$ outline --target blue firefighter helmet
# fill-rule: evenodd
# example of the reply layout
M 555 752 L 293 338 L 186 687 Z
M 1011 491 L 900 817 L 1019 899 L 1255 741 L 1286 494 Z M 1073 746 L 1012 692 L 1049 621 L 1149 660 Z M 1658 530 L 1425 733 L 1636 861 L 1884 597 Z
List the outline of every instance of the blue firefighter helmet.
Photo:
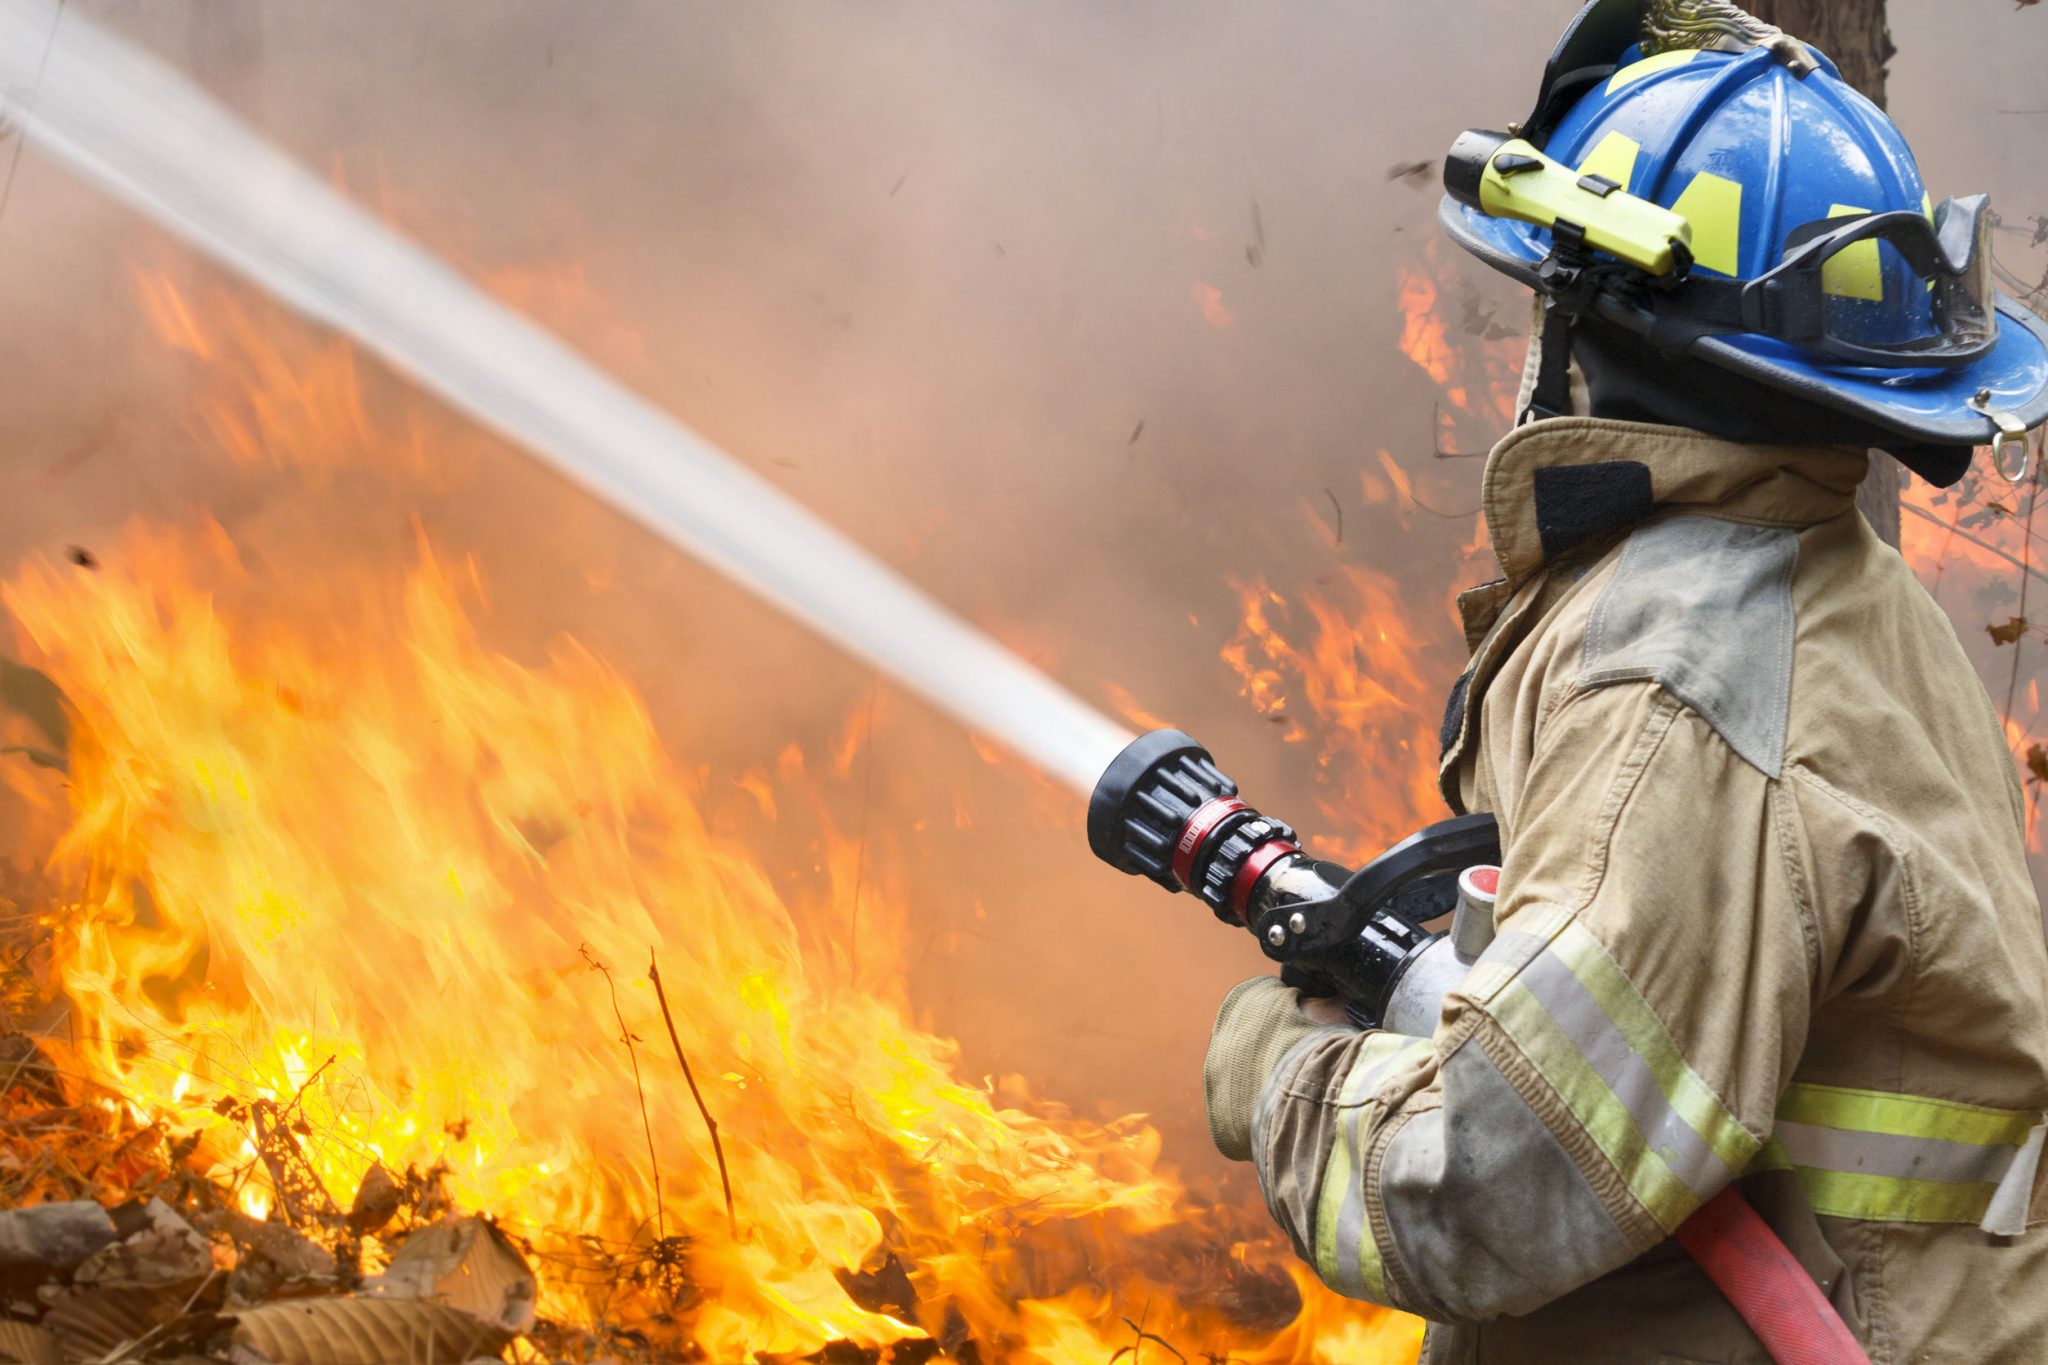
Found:
M 1922 476 L 1944 485 L 1962 477 L 1974 446 L 2007 442 L 2048 421 L 2048 326 L 1993 286 L 1989 204 L 1982 196 L 1933 203 L 1911 150 L 1893 121 L 1845 82 L 1827 57 L 1724 4 L 1596 0 L 1582 11 L 1552 59 L 1536 111 L 1514 136 L 1467 134 L 1447 167 L 1442 223 L 1456 241 L 1483 260 L 1545 294 L 1568 315 L 1589 309 L 1666 351 L 1704 361 L 1834 411 L 1892 438 L 1887 444 Z M 1669 214 L 1675 264 L 1663 270 L 1616 242 Z M 1683 9 L 1688 30 L 1658 24 Z M 1717 29 L 1697 17 L 1709 8 L 1724 16 Z

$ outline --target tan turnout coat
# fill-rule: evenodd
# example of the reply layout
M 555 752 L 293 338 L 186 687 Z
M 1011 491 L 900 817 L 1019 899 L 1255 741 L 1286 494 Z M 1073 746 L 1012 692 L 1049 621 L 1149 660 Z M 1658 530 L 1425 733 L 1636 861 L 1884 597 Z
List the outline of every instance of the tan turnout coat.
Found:
M 1496 941 L 1448 1004 L 1430 1040 L 1315 1026 L 1276 982 L 1246 983 L 1225 1006 L 1210 1064 L 1212 1118 L 1223 1146 L 1254 1158 L 1274 1214 L 1333 1287 L 1431 1318 L 1428 1362 L 1766 1362 L 1761 1345 L 1668 1235 L 1705 1200 L 1737 1180 L 1880 1363 L 2048 1361 L 2048 1236 L 2039 1157 L 2048 1093 L 2048 952 L 2024 854 L 2024 800 L 1999 721 L 1945 616 L 1853 507 L 1866 462 L 1860 451 L 1745 447 L 1674 429 L 1568 418 L 1518 429 L 1492 454 L 1485 510 L 1504 578 L 1462 600 L 1475 658 L 1446 722 L 1445 792 L 1457 808 L 1498 814 L 1506 853 Z M 1231 1087 L 1249 1065 L 1256 1089 Z

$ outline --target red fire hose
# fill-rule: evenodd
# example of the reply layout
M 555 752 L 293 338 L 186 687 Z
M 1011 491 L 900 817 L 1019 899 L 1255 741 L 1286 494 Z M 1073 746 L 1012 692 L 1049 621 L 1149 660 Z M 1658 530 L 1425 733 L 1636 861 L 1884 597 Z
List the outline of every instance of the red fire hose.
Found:
M 1868 1365 L 1867 1355 L 1810 1275 L 1733 1185 L 1700 1208 L 1674 1235 L 1764 1344 L 1777 1365 Z

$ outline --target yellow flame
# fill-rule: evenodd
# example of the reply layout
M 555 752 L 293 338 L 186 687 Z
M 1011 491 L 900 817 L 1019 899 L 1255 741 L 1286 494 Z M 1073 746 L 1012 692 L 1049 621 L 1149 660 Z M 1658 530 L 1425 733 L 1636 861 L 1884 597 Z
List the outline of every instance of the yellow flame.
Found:
M 1280 1333 L 1234 1329 L 1177 1265 L 1195 1248 L 1235 1241 L 1234 1214 L 1191 1207 L 1143 1122 L 1085 1123 L 1008 1080 L 956 1080 L 956 1045 L 915 1024 L 902 985 L 903 914 L 875 864 L 831 824 L 800 750 L 735 786 L 670 757 L 631 681 L 572 639 L 525 664 L 486 644 L 481 570 L 418 535 L 410 564 L 367 563 L 340 547 L 316 582 L 252 574 L 226 531 L 209 522 L 190 530 L 133 525 L 89 573 L 32 560 L 0 589 L 27 651 L 64 688 L 78 714 L 51 862 L 87 891 L 56 924 L 55 964 L 73 1007 L 80 1061 L 151 1118 L 205 1133 L 198 1160 L 257 1218 L 310 1198 L 345 1208 L 373 1164 L 433 1174 L 453 1200 L 569 1256 L 584 1234 L 645 1254 L 659 1235 L 678 1236 L 692 1297 L 622 1300 L 608 1278 L 606 1313 L 667 1333 L 714 1360 L 808 1352 L 839 1338 L 872 1347 L 962 1324 L 988 1360 L 1103 1360 L 1130 1338 L 1120 1318 L 1146 1303 L 1152 1332 L 1249 1361 L 1317 1361 L 1325 1334 L 1406 1332 L 1406 1322 L 1311 1290 L 1301 1319 Z M 237 312 L 198 308 L 155 279 L 145 295 L 168 340 L 225 368 L 201 420 L 254 478 L 281 460 L 317 474 L 387 452 L 402 475 L 436 419 L 406 409 L 396 439 L 371 413 L 350 357 L 319 341 L 297 354 Z M 714 835 L 705 810 L 713 791 L 816 826 L 824 887 L 814 902 L 778 887 L 753 852 Z M 906 1265 L 916 1304 L 875 1303 L 846 1278 L 888 1255 Z M 733 1189 L 735 1236 L 709 1132 L 668 1046 L 670 1023 L 716 1118 Z M 598 1311 L 573 1272 L 546 1275 L 543 1311 L 574 1320 Z M 858 970 L 829 944 L 862 878 L 863 948 Z M 51 776 L 11 764 L 7 779 L 50 805 Z M 280 1150 L 309 1169 L 317 1188 L 272 1182 Z M 665 1020 L 647 976 L 656 957 L 673 1011 Z

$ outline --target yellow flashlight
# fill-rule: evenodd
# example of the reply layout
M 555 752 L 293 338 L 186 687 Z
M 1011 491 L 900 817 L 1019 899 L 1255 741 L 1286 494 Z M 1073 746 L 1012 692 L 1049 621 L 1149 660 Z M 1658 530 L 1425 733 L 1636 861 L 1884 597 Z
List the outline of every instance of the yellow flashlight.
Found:
M 1547 157 L 1531 143 L 1500 133 L 1474 130 L 1460 136 L 1447 158 L 1444 175 L 1447 192 L 1457 201 L 1493 217 L 1518 220 L 1557 232 L 1577 230 L 1586 245 L 1659 279 L 1683 272 L 1691 265 L 1692 226 L 1685 217 L 1632 194 L 1612 180 L 1594 174 L 1581 174 Z

